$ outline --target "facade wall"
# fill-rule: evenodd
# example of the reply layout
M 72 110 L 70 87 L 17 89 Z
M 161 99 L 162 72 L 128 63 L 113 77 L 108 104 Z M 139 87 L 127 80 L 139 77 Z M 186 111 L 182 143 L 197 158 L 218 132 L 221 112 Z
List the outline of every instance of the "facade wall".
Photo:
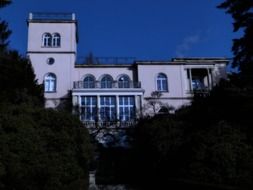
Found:
M 143 103 L 143 108 L 144 114 L 150 114 L 148 113 L 154 114 L 153 106 L 157 106 L 157 107 L 155 112 L 159 111 L 160 107 L 162 106 L 178 108 L 183 105 L 183 101 L 186 96 L 185 92 L 185 88 L 186 84 L 184 82 L 186 76 L 183 70 L 181 65 L 171 65 L 167 64 L 167 65 L 162 64 L 160 65 L 155 65 L 150 64 L 146 65 L 138 65 L 138 78 L 141 82 L 142 88 L 145 89 Z M 152 92 L 159 91 L 157 85 L 157 77 L 159 73 L 163 74 L 167 77 L 168 91 L 161 91 L 161 96 L 157 99 L 156 97 L 152 97 Z M 157 105 L 153 105 L 155 100 L 157 101 Z
M 28 20 L 28 46 L 27 53 L 33 66 L 37 79 L 40 84 L 45 83 L 47 74 L 53 74 L 56 81 L 55 91 L 45 91 L 46 107 L 58 107 L 64 98 L 72 98 L 73 105 L 78 107 L 81 114 L 80 118 L 90 118 L 82 115 L 89 113 L 90 114 L 96 114 L 96 117 L 89 117 L 94 120 L 100 120 L 102 114 L 101 110 L 110 109 L 115 111 L 117 121 L 125 117 L 134 106 L 135 115 L 148 114 L 153 114 L 159 111 L 163 107 L 172 107 L 176 109 L 184 105 L 190 104 L 194 91 L 198 90 L 203 91 L 209 90 L 218 83 L 221 78 L 226 78 L 226 66 L 227 60 L 223 58 L 191 58 L 177 59 L 170 61 L 142 61 L 136 62 L 131 65 L 109 64 L 76 65 L 77 31 L 76 20 L 61 21 L 39 20 Z M 118 84 L 108 88 L 101 88 L 101 86 L 85 87 L 83 81 L 86 75 L 93 75 L 97 84 L 106 73 L 113 78 L 113 83 Z M 61 38 L 60 46 L 56 47 L 51 47 L 43 46 L 43 39 L 42 37 L 45 32 L 50 34 L 59 33 Z M 119 77 L 123 75 L 128 75 L 130 82 L 139 83 L 128 87 L 119 88 Z M 110 97 L 108 101 L 114 100 L 115 108 L 111 109 L 109 105 L 105 109 L 106 97 Z M 163 77 L 163 82 L 157 83 L 159 74 L 166 77 L 166 82 Z M 159 85 L 163 85 L 167 84 L 166 90 L 161 90 Z M 49 64 L 50 57 L 54 60 L 53 64 Z M 156 91 L 159 91 L 159 96 L 153 96 Z
M 76 23 L 74 22 L 60 22 L 56 23 L 54 22 L 50 23 L 38 22 L 28 22 L 28 28 L 29 26 L 28 35 L 28 46 L 27 50 L 28 52 L 32 51 L 47 52 L 55 51 L 56 52 L 76 52 L 77 47 L 76 30 Z M 61 36 L 61 46 L 56 48 L 44 47 L 43 48 L 42 41 L 42 35 L 46 32 L 47 32 L 51 34 L 55 33 L 59 33 Z
M 44 94 L 45 98 L 45 107 L 58 107 L 62 99 L 69 97 L 69 93 L 73 86 L 72 77 L 73 72 L 76 59 L 77 39 L 77 31 L 76 22 L 73 14 L 69 15 L 70 17 L 66 20 L 59 20 L 55 20 L 47 19 L 45 20 L 40 18 L 40 16 L 45 16 L 44 14 L 40 15 L 36 14 L 30 14 L 28 22 L 28 37 L 27 54 L 32 63 L 33 67 L 38 83 L 46 85 L 45 79 L 47 75 L 52 75 L 55 77 L 55 81 L 54 90 L 47 91 L 46 90 Z M 47 41 L 49 43 L 45 43 L 45 34 L 49 34 L 51 37 L 51 39 Z M 58 40 L 56 43 L 54 36 L 56 33 L 58 36 Z M 57 16 L 64 16 L 63 14 Z M 51 62 L 48 60 L 54 60 Z
M 44 81 L 45 74 L 52 73 L 56 75 L 56 92 L 52 93 L 45 93 L 45 98 L 64 98 L 67 94 L 73 87 L 72 77 L 74 68 L 75 59 L 75 55 L 73 54 L 59 54 L 55 53 L 45 54 L 31 53 L 33 54 L 29 54 L 30 59 L 32 62 L 33 67 L 37 78 L 39 83 L 42 84 Z M 51 58 L 49 57 L 53 57 L 55 60 L 54 64 L 50 65 L 47 62 L 48 58 Z
M 182 77 L 186 77 L 181 74 L 182 71 L 181 66 L 175 65 L 177 66 L 171 65 L 138 65 L 138 78 L 142 83 L 142 88 L 145 89 L 144 98 L 149 97 L 150 97 L 152 92 L 157 91 L 157 87 L 156 80 L 158 73 L 162 73 L 166 75 L 168 80 L 168 91 L 162 92 L 162 97 L 166 98 L 171 97 L 183 97 L 183 87 L 182 83 L 183 79 Z
M 84 76 L 91 74 L 97 79 L 95 80 L 100 80 L 102 76 L 106 75 L 104 74 L 110 74 L 108 75 L 112 76 L 113 80 L 118 80 L 118 77 L 122 75 L 122 74 L 126 74 L 130 79 L 130 80 L 134 80 L 134 75 L 135 69 L 130 66 L 120 67 L 114 66 L 116 67 L 108 66 L 110 67 L 103 66 L 105 67 L 97 66 L 99 67 L 90 66 L 92 67 L 85 66 L 87 67 L 79 68 L 75 68 L 73 72 L 73 76 L 72 80 L 75 81 L 83 80 Z

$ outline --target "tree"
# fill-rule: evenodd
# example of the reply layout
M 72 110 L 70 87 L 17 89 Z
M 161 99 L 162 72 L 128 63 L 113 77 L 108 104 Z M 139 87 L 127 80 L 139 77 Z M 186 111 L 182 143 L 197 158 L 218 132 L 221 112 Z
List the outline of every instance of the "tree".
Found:
M 82 189 L 87 189 L 88 185 L 88 172 L 90 161 L 92 157 L 92 147 L 90 143 L 89 136 L 87 129 L 83 127 L 80 121 L 72 115 L 53 110 L 33 107 L 25 105 L 10 105 L 6 107 L 0 107 L 0 189 L 6 190 L 10 189 L 31 190 Z
M 92 159 L 92 150 L 87 129 L 83 127 L 82 123 L 73 115 L 49 109 L 42 108 L 43 102 L 43 93 L 42 86 L 37 84 L 31 63 L 17 52 L 8 48 L 8 38 L 10 34 L 7 23 L 3 21 L 0 24 L 0 189 L 7 190 L 11 189 L 30 190 L 35 190 L 78 189 L 88 189 L 88 173 L 91 157 Z M 0 0 L 0 9 L 10 2 L 9 1 Z
M 0 90 L 1 88 L 0 95 L 0 103 L 11 103 L 18 104 L 27 103 L 35 105 L 43 105 L 43 91 L 42 86 L 37 84 L 31 63 L 25 58 L 18 54 L 18 52 L 8 50 L 0 56 Z
M 253 42 L 252 44 L 253 38 L 253 1 L 251 0 L 225 0 L 225 2 L 224 2 L 218 6 L 218 8 L 225 9 L 227 13 L 231 14 L 234 20 L 233 27 L 234 25 L 234 32 L 243 31 L 243 35 L 241 38 L 233 40 L 233 45 L 232 49 L 234 56 L 232 64 L 233 67 L 238 67 L 240 71 L 240 76 L 244 83 L 249 85 L 253 85 Z
M 11 2 L 11 0 L 0 0 L 0 8 L 4 7 L 10 4 Z
M 1 88 L 0 95 L 0 104 L 6 103 L 10 103 L 19 104 L 26 103 L 39 105 L 43 105 L 43 91 L 42 86 L 38 85 L 33 70 L 32 66 L 29 60 L 20 55 L 17 51 L 9 50 L 8 45 L 8 39 L 11 33 L 11 32 L 8 28 L 8 22 L 0 20 L 0 90 Z M 10 4 L 12 2 L 8 0 L 0 0 L 0 9 Z
M 12 32 L 8 29 L 8 25 L 5 21 L 1 21 L 0 24 L 0 52 L 1 52 L 5 51 L 8 45 L 8 41 L 7 40 L 11 33 Z
M 1 55 L 3 51 L 5 51 L 8 45 L 8 37 L 10 36 L 11 32 L 8 28 L 8 26 L 7 22 L 0 19 L 0 53 Z M 11 3 L 11 1 L 5 0 L 0 0 L 0 8 L 2 8 L 6 6 Z

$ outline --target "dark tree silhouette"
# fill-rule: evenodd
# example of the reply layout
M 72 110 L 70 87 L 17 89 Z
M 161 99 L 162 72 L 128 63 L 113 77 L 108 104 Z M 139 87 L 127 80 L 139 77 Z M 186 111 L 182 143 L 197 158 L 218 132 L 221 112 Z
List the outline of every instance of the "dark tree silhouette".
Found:
M 243 81 L 243 83 L 249 85 L 253 85 L 253 42 L 252 44 L 253 38 L 253 1 L 251 0 L 226 0 L 226 1 L 219 5 L 218 8 L 225 9 L 227 13 L 231 14 L 231 15 L 234 20 L 233 27 L 234 25 L 234 32 L 238 32 L 240 31 L 244 32 L 242 37 L 238 39 L 234 39 L 233 44 L 232 50 L 234 54 L 233 62 L 232 63 L 233 67 L 238 67 L 240 71 L 240 76 Z
M 6 49 L 8 45 L 8 37 L 10 36 L 11 32 L 8 28 L 8 24 L 5 20 L 4 22 L 0 17 L 0 53 L 1 55 L 3 51 L 6 50 Z M 0 0 L 0 8 L 2 8 L 6 6 L 11 3 L 11 1 L 5 0 Z
M 0 0 L 0 8 L 4 7 L 8 5 L 13 1 L 9 0 Z
M 92 154 L 88 131 L 77 118 L 69 114 L 59 111 L 43 108 L 43 92 L 41 86 L 37 84 L 31 63 L 25 57 L 20 55 L 17 51 L 10 50 L 8 47 L 8 38 L 10 34 L 8 27 L 7 22 L 0 20 L 0 189 L 6 190 L 15 189 L 25 190 L 64 189 L 88 189 L 88 171 Z M 0 9 L 11 2 L 4 0 L 0 0 Z

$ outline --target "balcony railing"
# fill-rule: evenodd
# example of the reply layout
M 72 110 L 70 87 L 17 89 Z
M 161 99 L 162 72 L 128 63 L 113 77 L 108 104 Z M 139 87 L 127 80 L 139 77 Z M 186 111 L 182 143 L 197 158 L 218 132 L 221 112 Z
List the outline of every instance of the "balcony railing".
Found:
M 75 14 L 73 13 L 49 13 L 37 12 L 33 12 L 35 13 L 30 13 L 29 15 L 29 19 L 32 20 L 49 20 L 68 21 L 75 20 Z
M 194 95 L 196 97 L 206 97 L 210 95 L 210 93 L 211 89 L 207 88 L 202 88 L 204 89 L 195 89 L 187 91 L 186 93 Z
M 77 65 L 100 65 L 117 64 L 133 64 L 136 59 L 135 57 L 96 57 L 91 54 L 90 55 L 86 57 L 82 56 L 77 57 Z
M 131 120 L 129 121 L 83 121 L 84 126 L 88 128 L 127 128 L 135 126 L 137 123 L 137 121 L 135 120 Z
M 104 85 L 101 81 L 89 82 L 88 83 L 83 81 L 74 81 L 73 88 L 76 89 L 96 89 L 100 88 L 104 89 L 117 88 L 141 88 L 141 83 L 139 82 L 130 81 L 128 82 L 114 81 L 109 84 Z

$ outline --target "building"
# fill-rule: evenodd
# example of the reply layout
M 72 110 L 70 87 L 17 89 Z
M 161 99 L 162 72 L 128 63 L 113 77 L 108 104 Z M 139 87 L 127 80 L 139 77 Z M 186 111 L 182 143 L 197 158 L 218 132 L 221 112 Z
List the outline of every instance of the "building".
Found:
M 172 109 L 176 109 L 184 105 L 190 104 L 194 93 L 198 92 L 207 93 L 214 86 L 218 83 L 220 79 L 226 77 L 226 65 L 228 60 L 224 58 L 176 58 L 166 61 L 141 61 L 133 60 L 130 64 L 126 59 L 118 58 L 116 63 L 114 58 L 106 58 L 102 59 L 91 57 L 83 64 L 77 64 L 77 48 L 78 38 L 77 21 L 74 14 L 56 14 L 30 13 L 28 21 L 28 44 L 27 55 L 29 56 L 39 83 L 44 83 L 45 107 L 51 107 L 56 108 L 60 106 L 69 99 L 72 99 L 72 104 L 79 111 L 81 120 L 89 126 L 93 126 L 99 123 L 101 125 L 106 122 L 111 126 L 114 121 L 123 123 L 131 122 L 143 115 L 170 111 Z M 101 64 L 111 59 L 114 60 L 106 64 Z

